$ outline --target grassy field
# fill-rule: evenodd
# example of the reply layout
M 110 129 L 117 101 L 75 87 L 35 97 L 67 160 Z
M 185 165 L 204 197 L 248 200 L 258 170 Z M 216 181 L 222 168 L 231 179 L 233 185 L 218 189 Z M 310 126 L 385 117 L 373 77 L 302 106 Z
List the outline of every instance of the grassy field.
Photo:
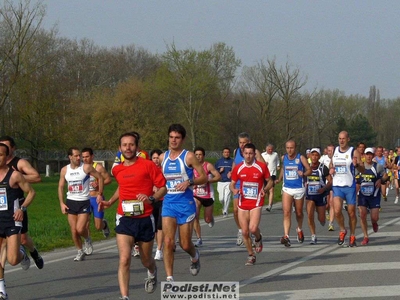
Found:
M 36 192 L 36 196 L 32 204 L 28 207 L 29 217 L 29 233 L 33 239 L 38 249 L 42 252 L 54 250 L 56 248 L 61 248 L 73 246 L 70 230 L 66 216 L 61 213 L 57 192 L 59 176 L 46 177 L 42 176 L 42 182 L 37 184 L 32 184 Z M 111 230 L 111 237 L 115 236 L 114 228 L 115 226 L 115 216 L 117 204 L 115 204 L 105 211 L 105 217 L 109 222 Z M 116 189 L 117 183 L 113 177 L 113 182 L 105 188 L 104 194 L 107 200 L 110 198 Z M 102 232 L 96 231 L 91 221 L 91 236 L 93 241 L 104 239 Z M 216 198 L 214 209 L 214 215 L 221 215 L 222 206 L 218 200 L 218 193 L 216 192 Z M 280 186 L 275 187 L 275 203 L 280 200 L 279 194 Z

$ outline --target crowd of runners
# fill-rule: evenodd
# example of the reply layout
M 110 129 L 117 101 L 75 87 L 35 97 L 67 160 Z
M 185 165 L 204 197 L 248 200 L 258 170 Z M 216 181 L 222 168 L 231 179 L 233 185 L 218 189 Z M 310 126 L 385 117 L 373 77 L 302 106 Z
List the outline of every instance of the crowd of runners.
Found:
M 291 246 L 290 230 L 292 226 L 292 214 L 295 214 L 297 242 L 302 244 L 306 239 L 311 244 L 318 244 L 315 217 L 323 227 L 328 222 L 327 230 L 332 231 L 338 230 L 338 245 L 345 245 L 347 234 L 349 247 L 357 246 L 355 233 L 358 216 L 364 236 L 360 244 L 365 247 L 369 243 L 367 215 L 374 232 L 377 232 L 381 199 L 386 202 L 388 191 L 394 188 L 396 193 L 395 204 L 398 204 L 400 161 L 398 154 L 400 147 L 394 150 L 359 142 L 356 147 L 351 146 L 349 134 L 343 131 L 338 134 L 338 145 L 308 148 L 304 155 L 299 152 L 295 140 L 288 140 L 285 144 L 285 154 L 279 156 L 271 143 L 267 143 L 264 153 L 258 151 L 247 133 L 238 134 L 238 146 L 232 153 L 230 148 L 222 149 L 222 156 L 215 164 L 207 163 L 205 150 L 201 147 L 196 147 L 193 152 L 183 149 L 187 131 L 181 124 L 172 124 L 168 130 L 168 149 L 165 153 L 156 148 L 149 153 L 140 148 L 140 133 L 128 132 L 121 135 L 119 141 L 119 151 L 109 174 L 103 165 L 95 161 L 92 148 L 79 149 L 75 147 L 68 149 L 69 164 L 61 169 L 58 191 L 61 212 L 67 215 L 73 242 L 78 252 L 73 261 L 81 261 L 93 252 L 89 222 L 92 213 L 95 228 L 102 231 L 105 237 L 110 236 L 111 223 L 104 218 L 104 211 L 117 202 L 115 232 L 119 255 L 118 280 L 122 299 L 129 299 L 130 268 L 132 256 L 139 257 L 147 272 L 144 286 L 147 293 L 154 293 L 158 282 L 156 260 L 163 261 L 168 283 L 174 281 L 174 253 L 178 245 L 190 256 L 189 273 L 195 277 L 200 271 L 200 249 L 203 245 L 199 216 L 202 208 L 205 221 L 209 227 L 214 227 L 214 183 L 217 187 L 218 198 L 222 206 L 221 214 L 224 218 L 232 212 L 237 229 L 236 246 L 245 246 L 247 254 L 244 265 L 249 266 L 256 264 L 256 255 L 263 250 L 262 232 L 259 227 L 263 206 L 270 213 L 274 208 L 274 190 L 276 185 L 282 182 L 281 194 L 283 218 L 283 232 L 280 243 L 287 247 Z M 22 269 L 28 269 L 30 264 L 29 252 L 36 266 L 42 270 L 44 262 L 28 233 L 27 208 L 34 198 L 35 192 L 30 183 L 40 182 L 40 176 L 28 161 L 14 156 L 15 144 L 11 137 L 5 136 L 0 138 L 0 212 L 1 265 L 0 270 L 0 299 L 7 299 L 4 280 L 4 268 L 6 259 L 12 266 L 21 263 Z M 119 185 L 110 200 L 103 197 L 104 189 L 112 180 L 112 174 Z M 304 210 L 311 235 L 306 238 L 303 232 Z M 349 225 L 345 225 L 344 210 L 348 215 Z M 154 239 L 157 245 L 154 253 Z

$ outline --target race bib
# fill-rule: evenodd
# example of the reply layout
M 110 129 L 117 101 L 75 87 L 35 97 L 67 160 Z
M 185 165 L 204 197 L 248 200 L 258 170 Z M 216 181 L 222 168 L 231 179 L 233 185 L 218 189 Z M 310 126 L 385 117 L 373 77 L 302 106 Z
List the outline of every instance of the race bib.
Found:
M 6 188 L 0 188 L 0 211 L 4 211 L 8 210 L 8 202 L 7 197 Z
M 243 182 L 242 189 L 242 191 L 244 198 L 251 200 L 257 200 L 258 198 L 258 183 L 250 182 Z
M 336 174 L 346 174 L 347 172 L 347 165 L 345 164 L 335 164 L 335 170 Z
M 290 180 L 294 180 L 298 179 L 298 175 L 297 170 L 298 172 L 298 167 L 296 166 L 288 166 L 286 167 L 285 168 L 285 179 Z
M 178 173 L 176 174 L 167 174 L 165 175 L 166 181 L 167 179 L 166 186 L 169 194 L 170 193 L 182 193 L 185 191 L 178 191 L 176 188 L 177 185 L 184 182 L 184 180 L 182 176 L 183 175 Z
M 319 195 L 318 191 L 321 187 L 321 184 L 318 182 L 309 182 L 308 185 L 308 195 Z
M 125 200 L 123 201 L 122 202 L 122 209 L 124 213 L 125 216 L 138 216 L 143 214 L 144 212 L 144 204 L 142 201 L 136 200 Z
M 208 192 L 207 187 L 207 185 L 199 185 L 201 186 L 197 186 L 196 191 L 196 195 L 199 196 L 207 196 Z
M 374 182 L 362 182 L 361 185 L 360 189 L 361 193 L 365 196 L 369 196 L 373 195 L 374 191 Z
M 74 181 L 70 181 L 68 187 L 68 192 L 72 194 L 74 194 L 81 193 L 83 190 L 83 184 L 82 180 L 78 180 Z

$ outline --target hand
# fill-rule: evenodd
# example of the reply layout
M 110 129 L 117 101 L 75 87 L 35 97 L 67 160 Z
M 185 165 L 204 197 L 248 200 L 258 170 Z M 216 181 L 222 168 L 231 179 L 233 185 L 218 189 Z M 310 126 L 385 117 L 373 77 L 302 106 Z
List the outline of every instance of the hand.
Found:
M 14 214 L 13 216 L 15 221 L 23 221 L 23 211 L 21 209 L 17 209 Z

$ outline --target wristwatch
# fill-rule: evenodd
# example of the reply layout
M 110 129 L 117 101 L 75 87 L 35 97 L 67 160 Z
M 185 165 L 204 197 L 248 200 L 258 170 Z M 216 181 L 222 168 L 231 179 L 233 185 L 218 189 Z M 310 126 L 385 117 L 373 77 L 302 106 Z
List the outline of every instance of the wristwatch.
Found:
M 24 212 L 28 211 L 26 210 L 28 209 L 24 206 L 21 206 L 20 209 Z
M 193 186 L 194 184 L 194 180 L 193 179 L 189 179 L 189 186 Z
M 156 200 L 153 196 L 152 196 L 148 197 L 148 198 L 151 203 L 152 204 L 153 204 L 157 201 Z

